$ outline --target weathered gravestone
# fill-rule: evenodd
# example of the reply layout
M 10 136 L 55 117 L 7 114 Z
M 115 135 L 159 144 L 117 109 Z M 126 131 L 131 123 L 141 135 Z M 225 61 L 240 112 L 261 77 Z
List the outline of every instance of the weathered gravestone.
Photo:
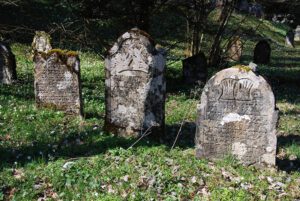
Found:
M 196 136 L 195 140 L 196 146 L 196 153 L 197 157 L 205 157 L 211 159 L 221 158 L 226 155 L 231 154 L 235 156 L 245 164 L 249 165 L 251 164 L 260 165 L 264 164 L 271 165 L 275 165 L 276 147 L 277 140 L 276 135 L 276 126 L 278 118 L 278 113 L 275 109 L 275 98 L 270 86 L 262 77 L 254 73 L 245 66 L 239 66 L 226 69 L 219 72 L 208 81 L 202 93 L 201 99 L 201 103 L 198 107 L 198 115 Z
M 229 42 L 227 47 L 228 53 L 228 59 L 226 60 L 231 61 L 240 61 L 240 59 L 242 55 L 243 45 L 241 40 L 239 36 L 235 36 L 237 37 L 233 37 Z
M 288 47 L 295 47 L 294 44 L 294 34 L 295 36 L 294 30 L 291 30 L 287 32 L 285 39 L 285 45 Z
M 16 62 L 15 57 L 10 48 L 7 44 L 3 43 L 0 42 L 0 83 L 7 84 L 11 84 L 15 81 L 17 80 L 16 66 Z
M 121 36 L 109 51 L 105 61 L 106 75 L 106 118 L 105 129 L 121 136 L 137 136 L 142 133 L 147 133 L 152 132 L 152 134 L 157 136 L 164 131 L 164 113 L 166 88 L 165 83 L 165 59 L 162 51 L 155 48 L 154 43 L 148 34 L 138 29 L 132 29 Z
M 80 62 L 77 53 L 69 51 L 64 51 L 57 49 L 53 49 L 47 53 L 43 52 L 36 52 L 34 56 L 34 64 L 35 62 L 34 75 L 35 79 L 34 83 L 35 89 L 35 96 L 37 107 L 47 107 L 63 111 L 68 114 L 76 114 L 82 116 L 82 103 L 81 92 L 80 69 Z
M 271 52 L 271 48 L 269 44 L 266 40 L 261 40 L 263 41 L 259 41 L 255 47 L 254 51 L 254 55 L 253 59 L 254 63 L 259 64 L 268 64 L 270 61 Z
M 295 30 L 294 41 L 296 42 L 300 42 L 300 25 L 298 25 Z
M 193 84 L 201 82 L 204 83 L 206 82 L 208 72 L 207 71 L 207 61 L 205 56 L 204 53 L 201 52 L 191 57 L 187 58 L 182 61 L 183 65 L 183 74 L 184 82 L 188 84 Z
M 52 49 L 51 42 L 50 44 L 51 39 L 50 35 L 43 31 L 36 31 L 35 34 L 32 44 L 33 55 L 36 52 L 44 52 L 46 53 Z

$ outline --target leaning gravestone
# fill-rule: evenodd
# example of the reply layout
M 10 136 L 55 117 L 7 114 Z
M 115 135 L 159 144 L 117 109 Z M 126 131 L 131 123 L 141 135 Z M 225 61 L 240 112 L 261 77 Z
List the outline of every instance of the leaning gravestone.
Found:
M 110 132 L 126 137 L 131 136 L 137 136 L 143 132 L 150 133 L 157 136 L 164 131 L 164 113 L 166 88 L 165 83 L 165 59 L 162 50 L 156 49 L 153 41 L 148 34 L 138 29 L 132 29 L 121 36 L 109 51 L 105 61 L 106 75 L 106 116 L 105 129 Z
M 34 72 L 35 82 L 34 80 L 35 92 L 35 96 L 37 107 L 45 107 L 52 108 L 66 112 L 68 114 L 76 114 L 82 116 L 82 101 L 81 94 L 80 71 L 80 62 L 77 53 L 69 51 L 64 51 L 57 49 L 53 49 L 47 53 L 43 52 L 36 52 L 34 56 L 34 61 L 35 65 Z
M 36 52 L 44 52 L 46 53 L 52 49 L 51 42 L 50 44 L 51 39 L 50 35 L 43 31 L 36 31 L 35 34 L 32 44 L 33 54 Z
M 255 47 L 254 52 L 254 57 L 253 59 L 254 63 L 259 64 L 268 64 L 270 61 L 271 52 L 271 48 L 269 44 L 266 40 L 261 40 L 263 41 L 259 41 Z
M 0 83 L 7 84 L 11 84 L 15 81 L 17 80 L 16 66 L 16 62 L 15 57 L 10 48 L 7 44 L 3 43 L 0 42 Z
M 242 52 L 243 46 L 242 42 L 239 36 L 235 36 L 237 37 L 233 37 L 229 42 L 227 47 L 228 53 L 228 61 L 240 61 L 241 55 L 242 57 Z
M 195 140 L 196 146 L 196 153 L 197 157 L 205 157 L 211 159 L 217 159 L 229 154 L 236 156 L 242 162 L 247 165 L 253 164 L 258 165 L 266 164 L 269 165 L 275 165 L 276 147 L 277 140 L 276 135 L 276 126 L 278 118 L 278 111 L 275 110 L 275 98 L 270 86 L 262 77 L 252 72 L 248 66 L 237 66 L 220 71 L 208 81 L 203 91 L 201 98 L 201 103 L 198 107 L 198 115 L 196 136 Z
M 204 53 L 201 52 L 191 57 L 187 58 L 182 61 L 183 65 L 183 74 L 184 82 L 188 84 L 193 84 L 201 82 L 204 83 L 206 82 L 208 72 L 207 71 L 207 61 L 205 56 Z

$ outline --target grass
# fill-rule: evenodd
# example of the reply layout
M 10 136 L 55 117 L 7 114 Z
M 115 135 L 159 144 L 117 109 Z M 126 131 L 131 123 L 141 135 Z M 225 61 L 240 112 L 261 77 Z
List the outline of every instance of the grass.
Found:
M 104 67 L 103 60 L 93 52 L 80 52 L 84 107 L 84 119 L 64 115 L 63 113 L 46 109 L 36 109 L 34 104 L 33 67 L 30 57 L 29 45 L 13 44 L 12 49 L 16 56 L 20 82 L 11 86 L 0 85 L 0 200 L 35 200 L 43 198 L 50 200 L 293 200 L 300 199 L 300 174 L 299 170 L 300 148 L 300 90 L 299 86 L 300 66 L 299 49 L 289 49 L 272 42 L 272 60 L 270 66 L 260 66 L 260 73 L 270 81 L 277 100 L 277 106 L 280 110 L 280 118 L 278 130 L 278 169 L 260 169 L 244 166 L 230 156 L 222 160 L 214 162 L 196 159 L 194 155 L 194 139 L 196 112 L 196 107 L 203 86 L 192 87 L 182 83 L 181 62 L 168 61 L 167 72 L 166 131 L 167 139 L 162 143 L 157 143 L 148 138 L 142 139 L 134 148 L 129 148 L 137 139 L 124 139 L 102 131 L 104 120 Z M 274 41 L 284 33 L 285 28 L 265 22 L 260 34 L 272 37 Z M 247 64 L 251 59 L 254 42 L 261 35 L 250 36 L 246 40 L 242 63 Z M 170 149 L 181 125 L 184 120 L 183 128 L 174 149 Z M 177 56 L 184 55 L 180 48 L 175 48 L 171 53 Z M 211 76 L 217 69 L 209 69 Z M 271 26 L 272 34 L 268 32 Z M 256 19 L 250 18 L 257 23 Z

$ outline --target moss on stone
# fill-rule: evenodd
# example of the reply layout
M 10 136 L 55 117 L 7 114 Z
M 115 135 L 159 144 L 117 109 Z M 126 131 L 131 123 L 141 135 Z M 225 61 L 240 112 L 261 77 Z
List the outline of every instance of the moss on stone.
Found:
M 248 66 L 239 64 L 239 65 L 234 66 L 231 68 L 237 68 L 241 71 L 243 71 L 248 72 L 252 70 L 252 68 Z
M 50 59 L 48 58 L 55 54 L 57 55 L 56 58 L 57 58 L 59 62 L 61 62 L 66 65 L 71 72 L 75 72 L 72 65 L 68 62 L 68 58 L 72 57 L 76 57 L 76 59 L 79 59 L 79 54 L 77 52 L 73 51 L 58 49 L 52 49 L 48 51 L 50 52 L 38 52 L 45 60 Z

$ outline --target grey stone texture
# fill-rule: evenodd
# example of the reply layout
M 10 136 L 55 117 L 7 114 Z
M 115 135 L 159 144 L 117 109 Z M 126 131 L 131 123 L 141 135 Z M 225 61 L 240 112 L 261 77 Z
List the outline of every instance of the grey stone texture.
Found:
M 241 40 L 239 36 L 234 36 L 229 42 L 227 48 L 227 60 L 230 61 L 240 61 L 240 59 L 242 55 L 243 45 Z
M 151 135 L 159 136 L 164 133 L 165 103 L 166 86 L 165 79 L 165 63 L 164 52 L 160 49 L 155 48 L 155 44 L 148 34 L 138 29 L 132 29 L 119 37 L 117 41 L 109 51 L 105 60 L 106 80 L 105 78 L 106 92 L 106 116 L 105 129 L 120 136 L 127 137 L 133 136 L 134 137 L 147 133 Z
M 16 66 L 16 62 L 15 57 L 10 48 L 9 45 L 6 44 L 2 42 L 0 42 L 0 83 L 7 84 L 11 84 L 15 81 L 17 80 Z
M 82 116 L 82 103 L 81 92 L 80 69 L 80 63 L 78 55 L 76 53 L 53 49 L 47 53 L 43 52 L 36 52 L 34 56 L 34 64 L 35 62 L 34 74 L 35 82 L 34 80 L 35 94 L 36 104 L 38 108 L 43 107 L 50 108 L 63 111 L 68 114 L 78 115 Z
M 259 64 L 268 64 L 270 62 L 271 52 L 271 48 L 269 44 L 266 40 L 260 40 L 256 45 L 254 51 L 254 55 L 253 59 L 254 63 Z
M 294 41 L 299 42 L 300 42 L 300 25 L 298 25 L 295 30 Z
M 205 56 L 204 53 L 201 52 L 191 57 L 187 58 L 182 61 L 183 67 L 183 74 L 184 82 L 188 84 L 193 84 L 201 82 L 204 83 L 206 82 L 208 72 L 207 69 L 207 61 Z
M 36 52 L 44 52 L 46 53 L 52 49 L 51 43 L 51 39 L 50 35 L 43 31 L 36 31 L 35 34 L 32 44 L 33 55 Z
M 271 88 L 264 78 L 251 71 L 249 67 L 243 66 L 237 66 L 220 71 L 208 81 L 202 93 L 201 102 L 198 106 L 198 111 L 197 128 L 195 140 L 196 148 L 196 156 L 200 158 L 203 157 L 210 159 L 218 159 L 230 154 L 236 156 L 243 164 L 250 165 L 275 165 L 277 137 L 276 136 L 276 129 L 278 118 L 278 112 L 275 108 L 275 99 Z

